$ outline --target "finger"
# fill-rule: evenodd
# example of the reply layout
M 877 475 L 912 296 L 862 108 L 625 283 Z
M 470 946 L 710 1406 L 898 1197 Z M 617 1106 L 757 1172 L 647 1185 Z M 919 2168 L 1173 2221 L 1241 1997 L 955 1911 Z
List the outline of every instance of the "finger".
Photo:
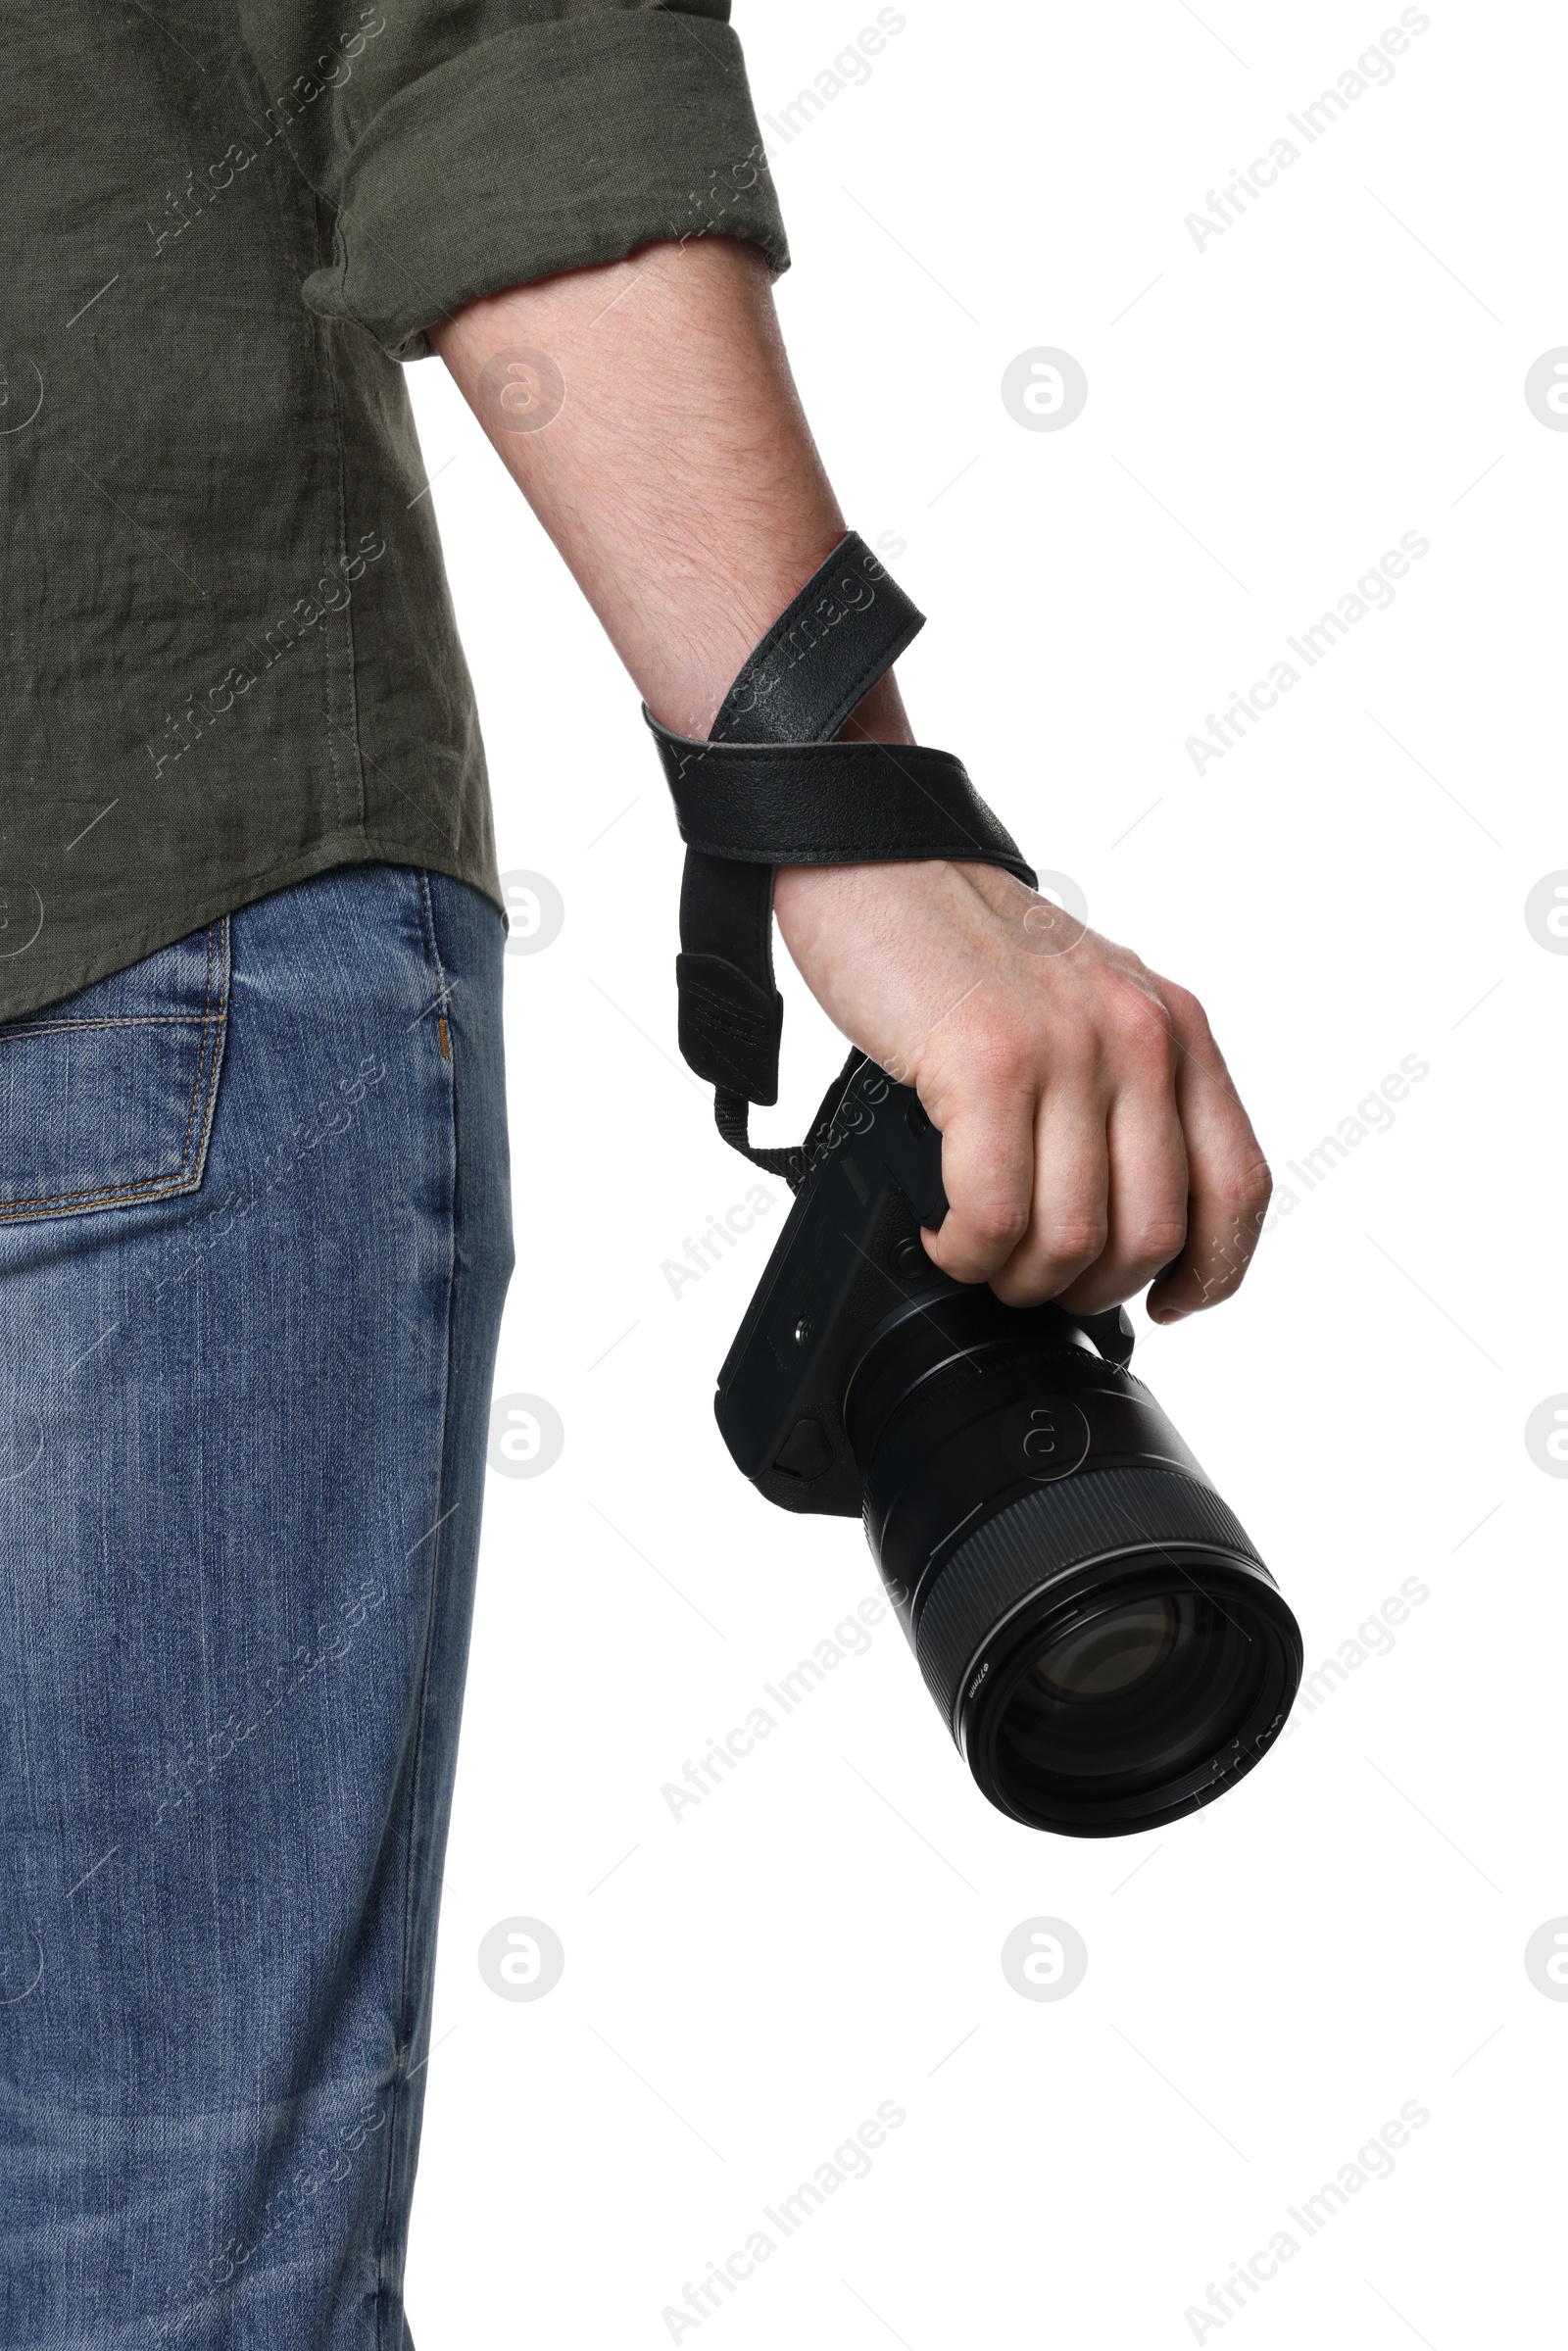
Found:
M 1102 1258 L 1108 1236 L 1109 1160 L 1105 1110 L 1098 1088 L 1081 1084 L 1053 1087 L 1042 1102 L 1035 1128 L 1034 1184 L 1027 1231 L 1003 1267 L 992 1276 L 992 1287 L 1004 1303 L 1020 1306 L 1040 1303 L 1060 1295 Z
M 1102 1312 L 1140 1293 L 1182 1250 L 1186 1240 L 1190 1177 L 1187 1149 L 1177 1108 L 1174 1075 L 1169 1073 L 1162 1084 L 1125 1089 L 1113 1102 L 1107 1122 L 1108 1166 L 1108 1230 L 1104 1249 L 1091 1266 L 1061 1293 L 1059 1302 L 1075 1312 Z
M 987 1281 L 1004 1265 L 1028 1229 L 1034 1181 L 1033 1089 L 1017 1087 L 967 1096 L 942 1107 L 942 1179 L 950 1206 L 939 1230 L 924 1233 L 926 1251 L 942 1270 L 963 1283 Z
M 1254 1252 L 1273 1185 L 1264 1155 L 1200 1008 L 1183 990 L 1166 989 L 1180 1053 L 1176 1074 L 1176 1103 L 1186 1143 L 1190 1189 L 1187 1235 L 1177 1266 L 1152 1289 L 1148 1303 L 1152 1320 L 1165 1323 L 1224 1301 L 1237 1291 Z

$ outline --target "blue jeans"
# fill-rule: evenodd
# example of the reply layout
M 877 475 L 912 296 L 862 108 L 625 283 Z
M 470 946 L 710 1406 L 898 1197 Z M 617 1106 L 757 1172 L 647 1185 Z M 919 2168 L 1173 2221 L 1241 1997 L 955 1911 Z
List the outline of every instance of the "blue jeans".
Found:
M 494 1350 L 512 1252 L 500 1013 L 504 925 L 492 905 L 461 883 L 400 867 L 364 864 L 281 892 L 0 1033 L 0 2346 L 37 2351 L 407 2351 L 401 2277 L 428 2041 L 436 1920 L 468 1634 Z

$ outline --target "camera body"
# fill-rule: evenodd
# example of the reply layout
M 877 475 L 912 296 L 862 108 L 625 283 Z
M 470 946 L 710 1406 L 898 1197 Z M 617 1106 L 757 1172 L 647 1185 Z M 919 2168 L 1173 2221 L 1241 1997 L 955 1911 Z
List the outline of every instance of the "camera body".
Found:
M 945 1279 L 924 1252 L 919 1229 L 940 1224 L 948 1206 L 942 1187 L 940 1141 L 914 1095 L 864 1058 L 849 1072 L 836 1104 L 825 1106 L 806 1146 L 807 1176 L 718 1378 L 715 1413 L 734 1461 L 769 1500 L 793 1511 L 858 1517 L 865 1484 L 844 1429 L 843 1405 L 850 1370 L 864 1341 L 887 1314 L 922 1288 Z
M 793 1512 L 861 1517 L 880 1572 L 936 1701 L 988 1798 L 1028 1825 L 1093 1837 L 1153 1827 L 1196 1808 L 1251 1768 L 1279 1733 L 1299 1678 L 1302 1650 L 1294 1618 L 1245 1532 L 1129 1363 L 1134 1340 L 1126 1314 L 1006 1307 L 986 1285 L 957 1284 L 932 1264 L 919 1236 L 945 1216 L 940 1139 L 913 1092 L 858 1056 L 830 1095 L 806 1145 L 806 1177 L 719 1377 L 714 1410 L 730 1455 L 768 1500 Z
M 718 1378 L 715 1414 L 731 1457 L 769 1501 L 794 1512 L 862 1517 L 867 1480 L 845 1423 L 853 1379 L 873 1336 L 889 1338 L 907 1320 L 954 1319 L 946 1300 L 964 1301 L 1003 1337 L 1058 1355 L 1073 1402 L 1053 1431 L 1043 1410 L 1000 1437 L 1019 1490 L 1087 1465 L 1126 1459 L 1139 1441 L 1175 1466 L 1203 1475 L 1186 1446 L 1126 1368 L 1134 1348 L 1131 1325 L 1123 1310 L 1072 1317 L 1054 1305 L 1008 1309 L 983 1285 L 961 1285 L 940 1270 L 925 1252 L 920 1230 L 940 1227 L 948 1205 L 941 1179 L 941 1140 L 914 1093 L 862 1056 L 807 1144 L 808 1174 Z M 871 1403 L 872 1385 L 863 1373 L 852 1385 L 856 1402 Z M 999 1508 L 1014 1495 L 1004 1488 L 991 1500 Z M 973 1524 L 968 1509 L 953 1529 Z

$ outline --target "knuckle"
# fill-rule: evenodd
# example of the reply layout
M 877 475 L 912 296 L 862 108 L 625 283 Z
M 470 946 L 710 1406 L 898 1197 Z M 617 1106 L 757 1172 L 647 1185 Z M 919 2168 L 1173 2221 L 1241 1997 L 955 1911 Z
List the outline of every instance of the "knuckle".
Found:
M 1196 1051 L 1218 1057 L 1218 1051 L 1205 1008 L 1195 994 L 1177 984 L 1160 980 L 1160 995 L 1167 1008 L 1173 1029 L 1189 1051 Z
M 1173 1059 L 1175 1048 L 1172 1024 L 1163 1006 L 1141 989 L 1129 989 L 1124 992 L 1116 1012 L 1116 1037 L 1121 1048 L 1143 1061 L 1161 1067 L 1168 1066 Z
M 991 1287 L 1005 1305 L 1023 1307 L 1045 1303 L 1054 1293 L 1050 1280 L 1038 1274 L 1032 1275 L 997 1275 Z
M 968 1204 L 965 1220 L 978 1245 L 988 1251 L 1015 1246 L 1028 1229 L 1029 1205 L 1024 1200 L 996 1196 Z
M 965 1056 L 971 1088 L 986 1095 L 1014 1096 L 1031 1088 L 1034 1077 L 1034 1043 L 1024 1028 L 1010 1024 L 982 1027 L 966 1041 Z
M 1260 1159 L 1246 1167 L 1233 1171 L 1221 1186 L 1221 1200 L 1226 1209 L 1235 1218 L 1245 1223 L 1260 1220 L 1268 1205 L 1273 1190 L 1272 1174 L 1266 1163 Z
M 1200 999 L 1190 990 L 1178 983 L 1162 980 L 1160 984 L 1162 994 L 1173 1016 L 1185 1022 L 1207 1029 L 1207 1017 Z
M 1170 1209 L 1152 1214 L 1142 1221 L 1129 1237 L 1127 1254 L 1136 1267 L 1159 1271 L 1183 1250 L 1187 1236 L 1187 1221 L 1185 1213 Z
M 1076 1267 L 1086 1266 L 1096 1261 L 1103 1251 L 1108 1238 L 1108 1220 L 1103 1212 L 1083 1211 L 1079 1213 L 1053 1217 L 1046 1224 L 1042 1235 L 1045 1252 L 1057 1264 Z

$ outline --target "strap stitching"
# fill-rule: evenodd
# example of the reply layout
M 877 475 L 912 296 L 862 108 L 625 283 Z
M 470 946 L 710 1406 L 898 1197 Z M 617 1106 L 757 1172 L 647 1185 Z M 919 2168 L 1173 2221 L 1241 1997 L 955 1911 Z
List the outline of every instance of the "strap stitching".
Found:
M 924 617 L 899 588 L 880 561 L 858 534 L 850 530 L 844 536 L 756 646 L 729 688 L 709 740 L 727 742 L 728 731 L 722 722 L 735 697 L 755 674 L 764 674 L 770 658 L 804 621 L 822 609 L 843 570 L 866 576 L 867 566 L 875 572 L 871 607 L 848 606 L 789 665 L 794 670 L 842 621 L 869 617 L 876 604 L 876 585 L 885 583 L 891 592 L 885 616 L 895 621 L 894 636 L 866 656 L 862 673 L 865 683 L 823 733 L 833 732 L 875 679 L 889 667 L 924 624 Z M 764 690 L 771 695 L 783 681 L 782 676 Z M 750 709 L 766 697 L 760 689 Z M 907 607 L 907 617 L 899 616 L 899 605 Z M 731 724 L 749 712 L 734 711 Z

